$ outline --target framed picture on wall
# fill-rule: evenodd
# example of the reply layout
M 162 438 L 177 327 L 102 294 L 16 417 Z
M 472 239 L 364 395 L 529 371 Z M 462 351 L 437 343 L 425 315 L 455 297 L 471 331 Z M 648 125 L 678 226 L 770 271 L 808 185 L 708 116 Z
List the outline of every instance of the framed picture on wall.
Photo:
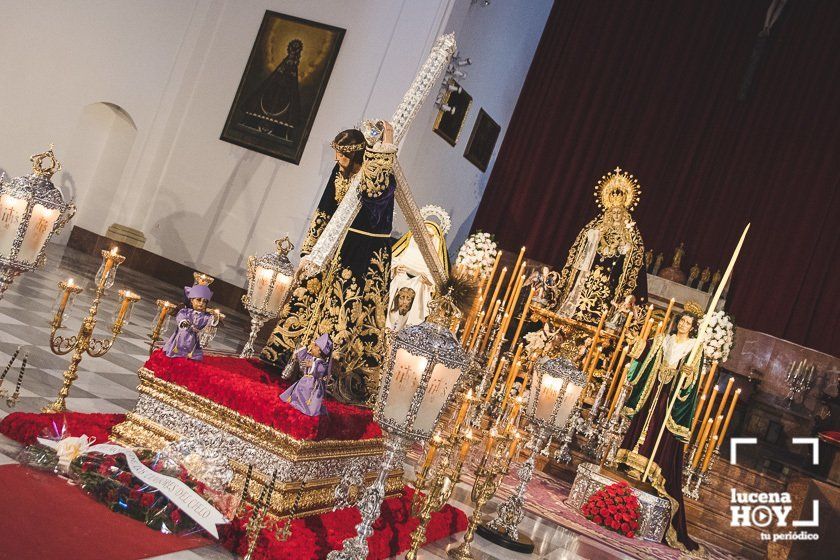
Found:
M 501 128 L 482 108 L 478 115 L 464 153 L 464 157 L 482 171 L 486 171 L 493 153 Z
M 465 91 L 455 80 L 450 80 L 450 84 L 458 89 L 454 91 L 448 90 L 444 96 L 442 105 L 448 106 L 452 109 L 439 111 L 433 127 L 434 131 L 452 146 L 456 145 L 459 136 L 465 119 L 472 102 L 472 96 Z
M 220 138 L 225 141 L 296 164 L 299 164 L 345 33 L 344 29 L 266 10 Z

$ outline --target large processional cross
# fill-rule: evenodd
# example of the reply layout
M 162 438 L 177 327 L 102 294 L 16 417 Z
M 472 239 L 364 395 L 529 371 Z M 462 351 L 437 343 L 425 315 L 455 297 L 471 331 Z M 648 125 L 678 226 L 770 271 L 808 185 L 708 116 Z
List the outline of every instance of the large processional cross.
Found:
M 437 39 L 429 56 L 412 83 L 390 121 L 394 130 L 394 144 L 399 146 L 421 106 L 448 65 L 456 49 L 454 34 L 448 34 Z M 359 172 L 355 175 L 347 192 L 310 253 L 306 258 L 313 269 L 322 270 L 325 266 L 331 260 L 360 209 L 362 204 L 359 192 L 359 186 L 363 173 Z M 398 159 L 394 159 L 393 172 L 396 179 L 395 199 L 406 220 L 438 288 L 447 280 L 447 274 L 424 223 Z

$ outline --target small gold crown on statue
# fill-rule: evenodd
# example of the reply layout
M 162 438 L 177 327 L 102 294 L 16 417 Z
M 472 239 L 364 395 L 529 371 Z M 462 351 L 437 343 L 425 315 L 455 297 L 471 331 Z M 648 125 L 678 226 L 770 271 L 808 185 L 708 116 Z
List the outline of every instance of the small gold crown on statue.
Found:
M 696 302 L 692 301 L 688 301 L 683 305 L 684 311 L 697 318 L 703 318 L 704 312 L 700 305 Z
M 595 196 L 599 209 L 604 210 L 617 206 L 623 206 L 626 210 L 631 211 L 638 205 L 639 199 L 641 192 L 641 188 L 636 179 L 633 175 L 624 171 L 620 167 L 616 167 L 610 174 L 602 176 L 595 188 Z
M 209 286 L 214 280 L 214 278 L 210 276 L 203 273 L 197 272 L 193 273 L 194 280 L 194 284 L 199 285 L 205 285 Z

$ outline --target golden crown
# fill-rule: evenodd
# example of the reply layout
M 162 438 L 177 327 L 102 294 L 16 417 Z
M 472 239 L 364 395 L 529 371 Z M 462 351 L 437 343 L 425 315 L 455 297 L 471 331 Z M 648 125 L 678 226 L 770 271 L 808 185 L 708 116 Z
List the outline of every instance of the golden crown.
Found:
M 614 171 L 608 175 L 602 176 L 595 188 L 595 195 L 598 207 L 602 210 L 615 206 L 619 204 L 625 207 L 630 212 L 637 206 L 641 192 L 641 188 L 636 179 L 633 175 L 624 171 L 620 167 L 616 167 Z M 617 203 L 613 198 L 617 193 L 622 195 L 621 201 Z
M 354 144 L 343 145 L 335 143 L 334 141 L 329 144 L 333 149 L 344 154 L 349 154 L 363 150 L 366 146 L 365 142 Z
M 683 305 L 684 311 L 698 318 L 702 317 L 704 315 L 704 311 L 698 303 L 693 301 L 688 301 Z

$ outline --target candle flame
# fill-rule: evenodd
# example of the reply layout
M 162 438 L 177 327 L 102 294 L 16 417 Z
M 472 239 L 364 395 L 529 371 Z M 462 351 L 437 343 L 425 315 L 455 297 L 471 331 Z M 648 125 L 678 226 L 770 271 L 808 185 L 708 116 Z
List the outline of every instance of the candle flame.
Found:
M 118 247 L 114 246 L 111 250 L 110 252 L 113 256 L 117 255 L 118 251 Z
M 74 279 L 70 278 L 67 282 L 67 286 L 73 286 L 74 284 Z

